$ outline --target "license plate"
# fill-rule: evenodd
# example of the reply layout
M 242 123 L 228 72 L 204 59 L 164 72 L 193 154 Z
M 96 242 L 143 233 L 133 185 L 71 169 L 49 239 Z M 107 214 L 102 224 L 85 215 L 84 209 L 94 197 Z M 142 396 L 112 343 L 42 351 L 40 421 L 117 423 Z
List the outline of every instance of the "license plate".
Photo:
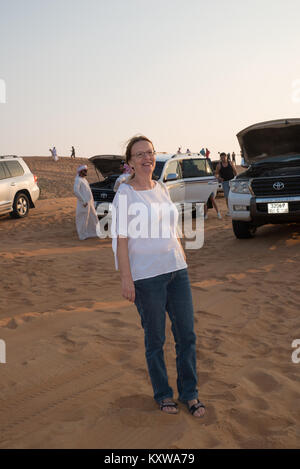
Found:
M 268 203 L 268 212 L 269 214 L 288 213 L 289 211 L 289 209 L 288 202 L 282 203 L 284 202 L 280 203 L 279 202 L 277 203 Z

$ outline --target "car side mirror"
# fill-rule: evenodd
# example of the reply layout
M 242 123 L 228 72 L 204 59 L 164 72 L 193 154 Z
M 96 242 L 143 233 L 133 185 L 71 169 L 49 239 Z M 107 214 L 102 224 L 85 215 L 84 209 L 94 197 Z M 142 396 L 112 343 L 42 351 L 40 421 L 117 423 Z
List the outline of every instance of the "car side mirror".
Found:
M 167 181 L 176 180 L 178 178 L 178 174 L 176 173 L 169 173 L 166 178 L 165 180 Z

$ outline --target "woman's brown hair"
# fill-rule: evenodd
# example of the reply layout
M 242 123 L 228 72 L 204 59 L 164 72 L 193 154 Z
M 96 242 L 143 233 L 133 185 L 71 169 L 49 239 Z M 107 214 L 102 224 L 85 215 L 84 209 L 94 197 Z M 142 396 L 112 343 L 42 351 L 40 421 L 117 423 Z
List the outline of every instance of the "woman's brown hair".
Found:
M 147 136 L 142 135 L 138 135 L 133 137 L 128 141 L 125 153 L 125 160 L 128 165 L 130 165 L 129 162 L 132 156 L 131 153 L 132 148 L 134 144 L 138 142 L 143 141 L 149 142 L 152 146 L 153 150 L 154 148 L 154 146 L 151 140 L 146 137 Z M 130 180 L 134 177 L 134 172 L 129 179 L 128 178 L 127 182 Z

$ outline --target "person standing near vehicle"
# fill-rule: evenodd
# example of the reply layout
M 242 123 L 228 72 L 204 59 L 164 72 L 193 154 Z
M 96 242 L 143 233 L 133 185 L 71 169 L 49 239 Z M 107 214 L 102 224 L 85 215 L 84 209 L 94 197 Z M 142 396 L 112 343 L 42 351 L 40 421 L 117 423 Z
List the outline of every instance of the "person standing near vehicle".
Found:
M 76 226 L 78 234 L 79 239 L 82 240 L 92 237 L 97 237 L 97 229 L 99 222 L 97 214 L 94 205 L 94 201 L 92 193 L 88 182 L 86 178 L 88 169 L 87 165 L 82 165 L 77 168 L 77 174 L 75 178 L 74 187 L 74 192 L 77 198 L 76 219 Z
M 122 174 L 116 179 L 113 190 L 115 191 L 116 193 L 121 183 L 126 182 L 130 177 L 132 173 L 132 171 L 130 167 L 124 162 L 126 161 L 122 161 L 120 167 L 121 172 L 122 170 Z
M 71 155 L 70 155 L 72 159 L 73 157 L 75 160 L 75 150 L 74 146 L 72 146 L 71 151 Z
M 221 160 L 219 164 L 217 165 L 216 170 L 216 176 L 222 184 L 227 207 L 228 209 L 228 197 L 230 188 L 229 185 L 229 181 L 234 178 L 237 174 L 237 171 L 234 163 L 229 161 L 228 160 L 228 155 L 226 155 L 223 151 L 220 155 Z M 229 212 L 227 212 L 227 217 L 229 214 Z
M 235 165 L 236 163 L 236 156 L 234 151 L 232 154 L 232 161 Z
M 214 193 L 213 193 L 209 196 L 209 200 L 213 207 L 214 207 L 217 214 L 218 219 L 222 219 L 222 217 L 215 199 Z M 204 219 L 207 220 L 208 218 L 208 207 L 206 202 L 204 205 Z
M 154 146 L 146 136 L 136 136 L 129 141 L 126 151 L 126 163 L 131 167 L 133 174 L 127 182 L 120 185 L 112 204 L 112 247 L 114 252 L 116 269 L 120 270 L 123 297 L 134 303 L 140 315 L 145 339 L 145 353 L 155 401 L 163 412 L 174 414 L 178 412 L 177 405 L 173 400 L 173 390 L 169 385 L 163 350 L 165 339 L 165 320 L 167 311 L 172 324 L 172 331 L 176 342 L 177 385 L 180 401 L 186 403 L 191 414 L 198 418 L 203 416 L 205 407 L 198 399 L 196 364 L 196 337 L 194 331 L 193 305 L 185 255 L 177 234 L 178 212 L 169 195 L 168 189 L 164 184 L 151 179 L 156 164 Z M 131 229 L 133 208 L 138 202 L 145 210 L 140 211 L 143 215 L 140 224 L 147 228 L 141 236 Z M 120 200 L 125 197 L 127 206 L 126 214 Z M 168 209 L 168 217 L 163 216 L 162 206 Z M 164 236 L 166 226 L 168 230 L 168 237 Z M 153 237 L 153 231 L 160 234 Z M 136 227 L 134 218 L 132 224 Z

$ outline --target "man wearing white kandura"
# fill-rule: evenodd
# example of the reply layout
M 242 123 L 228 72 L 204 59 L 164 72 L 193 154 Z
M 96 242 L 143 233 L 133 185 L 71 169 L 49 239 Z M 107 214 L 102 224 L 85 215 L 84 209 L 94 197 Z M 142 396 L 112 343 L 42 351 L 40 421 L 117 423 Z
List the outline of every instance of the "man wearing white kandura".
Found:
M 97 237 L 97 227 L 99 223 L 98 217 L 94 205 L 94 201 L 92 193 L 88 182 L 86 178 L 88 169 L 86 165 L 82 165 L 77 168 L 77 176 L 75 177 L 74 188 L 74 192 L 77 198 L 76 219 L 76 226 L 78 234 L 80 241 L 90 237 Z

